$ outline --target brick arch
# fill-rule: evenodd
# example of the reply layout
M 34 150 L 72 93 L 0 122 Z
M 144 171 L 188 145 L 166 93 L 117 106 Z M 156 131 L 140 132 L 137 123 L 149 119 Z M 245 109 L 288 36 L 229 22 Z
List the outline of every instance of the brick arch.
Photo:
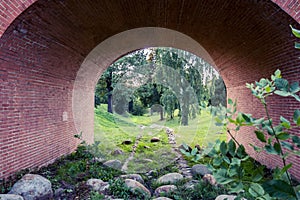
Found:
M 0 37 L 1 37 L 10 24 L 25 10 L 39 0 L 17 0 L 11 1 L 13 0 L 7 0 L 9 1 L 4 1 L 0 2 Z M 299 23 L 300 21 L 300 4 L 298 1 L 294 0 L 270 0 L 275 4 L 277 5 Z
M 0 5 L 1 10 L 0 19 L 1 32 L 0 45 L 0 129 L 1 133 L 0 144 L 0 177 L 5 177 L 22 168 L 42 165 L 74 150 L 79 142 L 72 136 L 77 133 L 74 121 L 72 104 L 76 87 L 76 81 L 85 81 L 89 78 L 88 74 L 80 73 L 80 67 L 90 52 L 99 44 L 111 37 L 122 32 L 142 27 L 159 27 L 175 31 L 197 42 L 208 52 L 227 85 L 227 90 L 229 98 L 237 98 L 240 110 L 260 116 L 262 112 L 259 104 L 244 87 L 245 83 L 253 81 L 270 75 L 275 69 L 280 68 L 289 80 L 300 80 L 300 70 L 297 64 L 300 53 L 293 48 L 294 38 L 291 34 L 288 25 L 299 26 L 299 16 L 296 11 L 297 5 L 294 1 L 232 1 L 215 0 L 205 1 L 182 0 L 168 1 L 148 1 L 132 0 L 127 2 L 104 0 L 100 2 L 91 0 L 77 1 L 73 0 L 51 1 L 41 0 L 36 2 L 32 1 L 2 1 Z M 296 101 L 280 99 L 271 99 L 272 108 L 271 113 L 277 119 L 280 113 L 291 115 L 293 110 L 299 106 Z M 238 138 L 242 143 L 257 142 L 253 137 L 252 130 L 244 129 Z M 260 161 L 272 167 L 280 162 L 272 157 L 258 157 L 249 147 L 248 151 Z M 291 158 L 296 168 L 300 166 L 300 158 Z M 186 41 L 182 49 L 189 49 L 192 45 Z M 115 55 L 111 54 L 103 60 L 112 60 Z M 294 175 L 300 178 L 298 173 L 294 170 Z M 157 36 L 156 42 L 163 38 Z M 200 55 L 197 49 L 193 53 Z M 77 123 L 85 123 L 82 119 Z

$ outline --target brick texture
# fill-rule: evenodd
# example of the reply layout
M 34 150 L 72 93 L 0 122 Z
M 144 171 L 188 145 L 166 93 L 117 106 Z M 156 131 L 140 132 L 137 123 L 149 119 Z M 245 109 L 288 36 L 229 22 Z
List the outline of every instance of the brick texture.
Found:
M 282 70 L 284 76 L 290 81 L 300 81 L 299 52 L 292 47 L 296 39 L 290 34 L 289 24 L 300 28 L 299 2 L 295 0 L 274 0 L 270 1 L 242 0 L 234 0 L 230 1 L 218 0 L 201 1 L 185 0 L 146 1 L 142 0 L 114 1 L 104 0 L 100 1 L 86 0 L 79 1 L 73 0 L 59 0 L 55 1 L 41 0 L 9 0 L 0 2 L 0 149 L 0 178 L 4 178 L 21 169 L 29 167 L 40 166 L 52 161 L 60 156 L 72 152 L 79 142 L 72 136 L 78 132 L 77 120 L 74 124 L 72 104 L 74 96 L 74 87 L 81 65 L 88 54 L 99 44 L 114 35 L 130 29 L 142 27 L 162 27 L 180 32 L 192 38 L 205 48 L 210 55 L 226 84 L 229 98 L 238 99 L 240 111 L 252 113 L 259 118 L 263 113 L 262 108 L 245 87 L 245 83 L 258 80 L 262 77 L 267 77 L 278 68 Z M 271 98 L 269 102 L 272 115 L 277 122 L 280 115 L 290 118 L 294 109 L 299 108 L 299 103 L 291 99 L 283 98 Z M 256 155 L 246 143 L 252 142 L 257 143 L 252 129 L 244 129 L 238 135 L 239 141 L 246 145 L 248 151 L 259 161 L 271 167 L 279 166 L 281 162 L 270 156 L 262 155 Z M 84 86 L 89 90 L 86 94 L 91 96 L 95 81 L 100 74 L 82 73 L 82 80 L 94 80 Z M 300 159 L 291 156 L 290 160 L 294 165 L 292 173 L 296 178 L 300 179 L 300 175 L 297 171 L 300 167 Z M 166 37 L 172 47 L 186 48 L 176 44 L 176 38 Z M 135 42 L 148 47 L 148 43 L 137 35 Z M 86 139 L 91 142 L 94 137 L 90 134 L 84 133 Z M 112 54 L 107 54 L 107 60 L 116 59 Z M 106 61 L 101 69 L 107 67 L 110 63 Z M 89 113 L 88 119 L 93 120 L 93 113 Z M 292 132 L 299 135 L 300 130 L 296 129 Z M 166 44 L 159 39 L 157 45 Z M 118 52 L 118 46 L 114 46 L 114 52 Z M 81 100 L 86 98 L 83 94 Z M 124 52 L 117 55 L 123 56 Z M 67 119 L 62 118 L 67 114 Z M 128 49 L 128 52 L 136 49 Z M 190 48 L 187 43 L 186 49 Z M 91 99 L 90 105 L 94 104 Z

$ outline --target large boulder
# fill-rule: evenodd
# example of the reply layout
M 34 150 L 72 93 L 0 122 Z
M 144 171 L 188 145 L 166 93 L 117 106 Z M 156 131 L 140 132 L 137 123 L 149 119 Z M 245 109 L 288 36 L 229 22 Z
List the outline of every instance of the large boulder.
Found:
M 207 167 L 207 166 L 201 164 L 197 164 L 193 166 L 191 170 L 193 176 L 204 176 L 206 174 L 212 174 L 212 173 Z
M 157 181 L 158 184 L 173 184 L 183 179 L 183 175 L 182 175 L 178 173 L 171 173 L 164 175 L 160 177 Z
M 130 179 L 135 180 L 141 183 L 142 184 L 144 184 L 144 181 L 142 177 L 138 174 L 128 174 L 124 175 L 121 175 L 120 178 L 125 179 Z
M 217 196 L 215 200 L 236 200 L 234 199 L 238 196 L 232 195 L 220 195 L 218 196 Z M 242 200 L 247 200 L 244 198 L 242 198 Z
M 88 181 L 87 179 L 86 185 L 88 186 L 94 191 L 101 192 L 99 193 L 106 191 L 104 190 L 108 190 L 109 186 L 109 183 L 103 181 L 99 179 L 89 179 Z
M 121 161 L 117 160 L 109 160 L 104 163 L 102 164 L 108 167 L 110 167 L 116 169 L 121 169 L 122 165 Z
M 53 193 L 51 183 L 49 180 L 39 175 L 31 174 L 26 174 L 18 181 L 14 184 L 12 188 L 8 194 L 14 194 L 22 196 L 25 200 L 43 200 L 50 199 L 53 197 Z
M 162 194 L 169 193 L 174 191 L 178 188 L 174 185 L 163 185 L 165 186 L 161 186 L 159 187 L 155 190 L 154 195 L 158 197 L 159 196 Z
M 0 200 L 24 200 L 24 198 L 22 196 L 13 194 L 0 194 Z
M 135 180 L 129 179 L 125 179 L 125 184 L 129 189 L 130 187 L 131 191 L 135 191 L 137 190 L 143 192 L 145 196 L 151 196 L 151 192 L 143 185 L 139 182 Z

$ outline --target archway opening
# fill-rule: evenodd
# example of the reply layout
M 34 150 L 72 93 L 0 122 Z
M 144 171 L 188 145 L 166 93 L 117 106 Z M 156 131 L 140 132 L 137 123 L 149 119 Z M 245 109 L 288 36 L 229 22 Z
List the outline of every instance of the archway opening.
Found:
M 209 63 L 193 54 L 183 50 L 167 47 L 154 47 L 135 51 L 118 59 L 105 70 L 97 83 L 95 90 L 95 99 L 94 138 L 100 150 L 103 161 L 117 159 L 122 163 L 121 170 L 131 173 L 147 172 L 153 169 L 165 167 L 177 158 L 176 149 L 184 143 L 193 147 L 203 148 L 218 139 L 225 140 L 226 136 L 225 127 L 217 126 L 213 112 L 216 107 L 226 107 L 226 89 L 220 74 Z M 216 113 L 222 115 L 226 113 Z

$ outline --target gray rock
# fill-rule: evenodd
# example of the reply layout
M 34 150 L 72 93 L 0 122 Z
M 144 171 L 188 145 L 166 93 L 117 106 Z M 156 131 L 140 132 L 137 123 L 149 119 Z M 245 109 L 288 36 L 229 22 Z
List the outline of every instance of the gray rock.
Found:
M 142 191 L 145 195 L 146 196 L 151 196 L 151 193 L 144 185 L 137 181 L 130 179 L 125 179 L 125 185 L 133 191 L 137 190 Z
M 115 150 L 110 154 L 115 155 L 123 155 L 124 153 L 121 149 L 117 149 Z
M 20 180 L 15 183 L 9 193 L 9 194 L 13 194 L 20 195 L 25 199 L 23 200 L 43 200 L 50 199 L 53 197 L 53 193 L 51 183 L 49 180 L 39 175 L 31 174 L 26 174 Z
M 238 196 L 232 195 L 221 195 L 217 196 L 215 200 L 233 200 Z M 246 200 L 248 199 L 242 198 L 242 200 Z
M 160 197 L 153 199 L 154 200 L 172 200 L 172 199 L 165 197 Z
M 116 169 L 121 169 L 122 165 L 121 161 L 117 160 L 108 160 L 110 161 L 106 161 L 104 164 L 105 166 L 110 167 Z
M 183 176 L 181 174 L 177 173 L 170 173 L 165 175 L 164 175 L 160 177 L 157 181 L 159 184 L 172 184 L 177 182 L 183 179 Z
M 98 192 L 102 192 L 106 190 L 108 190 L 109 186 L 109 183 L 103 181 L 99 179 L 89 179 L 88 181 L 87 179 L 86 185 L 90 187 L 93 190 Z
M 135 180 L 141 183 L 142 184 L 144 184 L 144 181 L 142 177 L 138 174 L 128 174 L 124 175 L 119 176 L 123 179 L 130 179 Z
M 191 170 L 193 176 L 197 176 L 201 175 L 199 176 L 204 176 L 206 174 L 212 174 L 212 173 L 205 165 L 199 164 L 197 164 L 193 166 Z
M 158 197 L 159 196 L 162 194 L 171 192 L 176 190 L 178 188 L 174 185 L 163 185 L 165 186 L 161 186 L 159 187 L 155 190 L 154 195 Z
M 13 194 L 0 194 L 0 199 L 3 200 L 24 200 L 24 198 L 22 196 Z

